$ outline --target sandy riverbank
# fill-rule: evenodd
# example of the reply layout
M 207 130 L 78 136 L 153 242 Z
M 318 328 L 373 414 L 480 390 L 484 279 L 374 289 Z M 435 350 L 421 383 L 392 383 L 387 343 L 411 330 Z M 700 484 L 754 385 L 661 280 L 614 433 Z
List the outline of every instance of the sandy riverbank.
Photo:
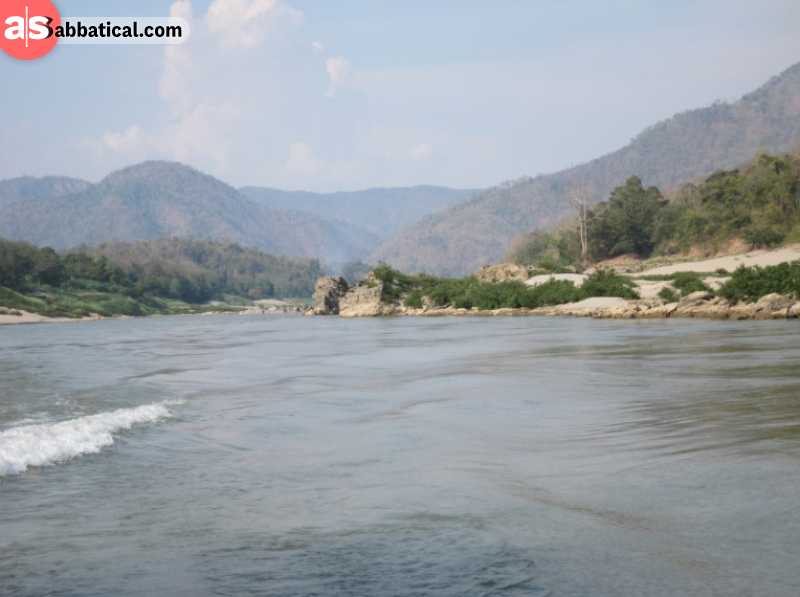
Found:
M 679 262 L 653 267 L 631 274 L 635 277 L 653 275 L 669 275 L 679 272 L 713 273 L 723 269 L 731 273 L 741 266 L 751 267 L 756 266 L 764 267 L 800 260 L 800 243 L 775 249 L 756 250 L 745 253 L 716 257 L 703 260 Z
M 0 313 L 0 325 L 34 324 L 43 323 L 68 323 L 86 321 L 95 321 L 104 318 L 102 316 L 96 315 L 80 318 L 49 317 L 21 310 L 11 309 L 3 309 Z
M 419 309 L 385 306 L 380 313 L 342 314 L 345 317 L 388 315 L 430 317 L 453 316 L 556 316 L 587 317 L 599 319 L 652 319 L 685 318 L 728 320 L 797 320 L 800 316 L 800 301 L 774 294 L 765 296 L 757 302 L 732 304 L 724 299 L 702 292 L 692 294 L 678 302 L 668 304 L 658 300 L 630 300 L 614 297 L 594 297 L 579 302 L 532 309 L 520 308 L 503 308 L 491 310 L 464 309 L 445 307 Z

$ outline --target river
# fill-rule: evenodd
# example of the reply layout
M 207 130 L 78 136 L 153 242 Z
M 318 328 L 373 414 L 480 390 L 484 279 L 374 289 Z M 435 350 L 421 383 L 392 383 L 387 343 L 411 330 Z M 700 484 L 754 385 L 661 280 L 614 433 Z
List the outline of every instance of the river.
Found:
M 561 318 L 397 318 L 352 320 L 293 317 L 183 316 L 0 328 L 0 594 L 20 596 L 154 595 L 385 596 L 797 596 L 800 592 L 800 325 L 795 322 L 613 321 Z

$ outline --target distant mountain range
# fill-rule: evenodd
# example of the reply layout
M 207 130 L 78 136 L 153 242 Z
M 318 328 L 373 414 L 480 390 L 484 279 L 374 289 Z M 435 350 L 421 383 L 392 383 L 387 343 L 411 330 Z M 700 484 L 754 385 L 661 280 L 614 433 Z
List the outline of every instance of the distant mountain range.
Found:
M 365 190 L 327 193 L 317 193 L 302 191 L 286 191 L 262 187 L 246 187 L 239 189 L 245 196 L 271 209 L 288 209 L 306 212 L 328 219 L 342 221 L 366 230 L 381 239 L 386 239 L 404 227 L 415 223 L 424 216 L 453 206 L 476 194 L 479 190 L 458 189 L 436 186 L 423 185 L 411 187 L 389 188 L 374 188 Z
M 64 177 L 51 176 L 38 178 L 32 177 L 21 177 L 0 181 L 0 201 L 49 199 L 69 194 L 82 192 L 90 187 L 91 183 L 79 179 Z
M 567 195 L 571 187 L 579 185 L 587 188 L 593 201 L 605 200 L 610 191 L 632 175 L 637 175 L 647 184 L 666 189 L 716 170 L 735 167 L 749 160 L 759 151 L 784 152 L 800 146 L 800 63 L 790 68 L 755 91 L 730 104 L 722 103 L 682 113 L 648 128 L 622 149 L 579 166 L 553 174 L 516 180 L 484 191 L 471 200 L 427 217 L 401 231 L 371 254 L 371 261 L 384 261 L 405 271 L 423 271 L 443 275 L 459 275 L 473 272 L 481 266 L 501 259 L 517 235 L 556 223 L 570 211 Z
M 83 244 L 94 245 L 108 241 L 150 240 L 175 237 L 231 241 L 279 255 L 317 257 L 330 264 L 362 259 L 399 226 L 438 209 L 451 205 L 469 192 L 436 187 L 416 187 L 409 189 L 381 189 L 327 195 L 249 188 L 244 193 L 214 178 L 182 164 L 169 162 L 146 162 L 112 173 L 97 184 L 75 179 L 53 177 L 37 178 L 26 177 L 0 181 L 0 237 L 63 249 Z
M 744 163 L 759 151 L 784 152 L 800 147 L 800 65 L 796 65 L 738 101 L 685 112 L 650 127 L 624 148 L 584 164 L 553 174 L 523 178 L 480 191 L 421 186 L 323 194 L 250 187 L 239 190 L 187 166 L 170 162 L 146 162 L 112 173 L 97 184 L 65 177 L 23 178 L 0 181 L 0 237 L 62 248 L 113 241 L 147 240 L 174 237 L 230 241 L 279 255 L 318 257 L 330 265 L 356 260 L 384 261 L 405 271 L 422 271 L 442 275 L 463 275 L 502 258 L 516 236 L 556 223 L 571 211 L 567 197 L 572 187 L 583 186 L 595 202 L 606 199 L 611 190 L 633 174 L 665 190 L 689 180 Z

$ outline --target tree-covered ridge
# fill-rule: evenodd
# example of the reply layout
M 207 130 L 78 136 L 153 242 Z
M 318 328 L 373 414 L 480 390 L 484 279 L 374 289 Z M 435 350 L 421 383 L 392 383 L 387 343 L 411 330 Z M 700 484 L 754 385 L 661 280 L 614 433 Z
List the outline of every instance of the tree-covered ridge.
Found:
M 232 295 L 250 299 L 300 297 L 309 296 L 321 271 L 320 263 L 313 259 L 278 257 L 229 243 L 176 239 L 129 243 L 114 243 L 59 254 L 50 248 L 39 248 L 27 243 L 0 240 L 0 306 L 32 309 L 49 314 L 87 315 L 91 312 L 137 315 L 165 311 L 159 299 L 171 299 L 198 304 Z M 96 308 L 73 307 L 82 301 Z
M 15 179 L 0 182 L 0 237 L 65 250 L 84 244 L 95 245 L 103 242 L 151 240 L 163 238 L 189 238 L 235 242 L 245 246 L 256 247 L 271 254 L 320 258 L 332 262 L 342 262 L 363 257 L 379 240 L 364 229 L 348 223 L 290 209 L 272 209 L 254 202 L 226 183 L 180 163 L 151 161 L 134 165 L 112 173 L 95 185 L 68 179 Z
M 644 187 L 639 177 L 632 177 L 613 190 L 608 200 L 592 207 L 587 214 L 588 248 L 591 262 L 627 254 L 633 254 L 644 257 L 682 253 L 699 247 L 710 253 L 732 240 L 742 240 L 753 248 L 773 246 L 786 242 L 800 241 L 800 156 L 793 154 L 776 155 L 761 154 L 743 168 L 718 171 L 701 182 L 686 184 L 666 199 L 657 187 Z M 549 267 L 581 266 L 578 224 L 571 221 L 559 228 L 531 233 L 517 241 L 507 257 L 512 261 Z

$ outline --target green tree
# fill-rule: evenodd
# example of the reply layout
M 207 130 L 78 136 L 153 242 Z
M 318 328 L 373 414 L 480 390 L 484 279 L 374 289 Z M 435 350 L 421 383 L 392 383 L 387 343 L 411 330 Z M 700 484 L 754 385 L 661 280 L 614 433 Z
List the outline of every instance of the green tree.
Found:
M 654 229 L 657 215 L 666 203 L 660 191 L 655 187 L 645 188 L 638 177 L 632 176 L 622 185 L 614 189 L 607 204 L 590 216 L 589 228 L 590 245 L 595 258 L 611 257 L 627 253 L 634 253 L 641 256 L 649 256 L 654 248 Z

